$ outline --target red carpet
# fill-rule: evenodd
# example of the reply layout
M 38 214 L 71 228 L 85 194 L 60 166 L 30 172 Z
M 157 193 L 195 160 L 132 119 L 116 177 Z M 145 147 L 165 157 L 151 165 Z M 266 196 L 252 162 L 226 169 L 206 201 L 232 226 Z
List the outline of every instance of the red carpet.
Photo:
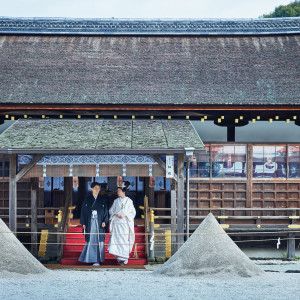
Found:
M 85 239 L 82 233 L 82 226 L 77 226 L 75 227 L 70 227 L 66 236 L 66 243 L 63 247 L 63 256 L 61 260 L 61 265 L 89 265 L 84 263 L 79 262 L 78 259 L 84 247 L 85 243 Z M 143 265 L 147 264 L 145 249 L 145 242 L 144 227 L 135 227 L 135 244 L 132 252 L 128 261 L 128 265 Z M 105 262 L 100 265 L 118 265 L 115 257 L 107 252 L 107 246 L 105 246 Z M 107 234 L 105 238 L 105 245 L 107 245 L 109 240 L 109 234 Z

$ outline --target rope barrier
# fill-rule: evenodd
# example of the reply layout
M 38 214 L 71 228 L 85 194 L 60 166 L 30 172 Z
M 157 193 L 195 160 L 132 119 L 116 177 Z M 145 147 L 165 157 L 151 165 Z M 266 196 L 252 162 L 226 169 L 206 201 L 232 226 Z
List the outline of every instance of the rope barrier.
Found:
M 262 232 L 245 232 L 225 233 L 227 232 L 221 233 L 193 233 L 193 235 L 225 235 L 223 234 L 230 235 L 228 234 L 235 235 L 243 235 L 248 234 L 246 235 L 264 234 L 262 233 L 269 234 L 274 234 L 278 235 L 283 234 L 294 233 L 292 234 L 300 233 L 300 231 L 282 230 L 284 231 L 276 231 L 272 232 L 268 231 Z M 238 241 L 233 241 L 236 243 L 263 242 L 278 241 L 278 238 L 264 238 L 260 239 L 254 239 Z M 23 245 L 69 245 L 71 244 L 66 242 L 62 243 L 42 242 L 36 242 L 34 243 L 23 243 Z M 48 235 L 83 235 L 82 233 L 78 232 L 79 233 L 57 232 L 48 232 Z M 30 234 L 28 235 L 35 234 L 41 234 L 41 232 L 12 232 L 2 231 L 0 234 Z M 153 235 L 151 233 L 137 233 L 134 235 L 138 237 L 141 236 L 146 238 Z M 294 237 L 291 238 L 287 237 L 285 238 L 281 238 L 280 237 L 281 241 L 296 240 L 300 240 L 300 238 Z M 186 235 L 186 233 L 168 233 L 169 235 L 174 236 L 179 236 Z M 85 233 L 88 235 L 109 235 L 109 233 Z M 167 244 L 164 242 L 154 241 L 156 246 L 163 246 Z M 165 237 L 165 232 L 160 233 L 155 233 L 156 236 L 160 236 Z M 72 246 L 83 246 L 86 244 L 71 243 Z M 168 245 L 182 245 L 182 243 L 172 242 Z M 114 235 L 128 235 L 128 233 L 114 233 Z M 142 246 L 147 245 L 146 241 L 145 243 L 134 243 Z M 129 245 L 127 244 L 114 244 L 117 245 Z M 103 245 L 107 246 L 110 244 L 105 244 Z M 90 244 L 93 245 L 98 245 L 96 244 Z
M 254 232 L 256 231 L 250 232 L 252 231 L 246 232 L 233 232 L 225 233 L 227 232 L 221 233 L 191 233 L 194 235 L 243 235 L 248 234 L 246 235 L 265 234 L 274 234 L 295 233 L 300 233 L 300 231 L 298 230 L 287 230 L 283 231 L 272 231 Z M 72 235 L 79 235 L 84 233 L 78 232 L 74 233 L 62 232 L 48 232 L 48 235 L 67 235 L 65 234 Z M 11 233 L 16 234 L 39 234 L 42 232 L 8 232 L 4 231 L 6 232 L 0 232 L 0 234 L 4 233 L 9 234 Z M 135 233 L 135 236 L 150 236 L 153 234 L 151 233 Z M 111 233 L 85 233 L 88 235 L 94 235 L 92 234 L 99 235 L 108 235 Z M 173 236 L 177 236 L 186 235 L 186 233 L 172 233 L 169 235 Z M 163 236 L 166 234 L 163 232 L 155 232 L 155 235 L 159 235 Z M 125 233 L 126 234 L 115 233 L 113 234 L 118 235 L 128 235 Z
M 23 243 L 23 245 L 40 245 L 38 244 L 45 245 L 69 245 L 71 244 L 63 243 L 44 243 L 40 242 L 42 243 Z M 276 241 L 279 239 L 264 239 L 260 240 L 250 240 L 238 241 L 234 241 L 235 243 L 252 242 L 259 242 L 272 241 Z M 292 240 L 290 239 L 300 240 L 300 238 L 282 238 L 281 241 L 284 240 Z M 165 241 L 164 243 L 160 242 L 155 242 L 155 245 L 162 246 L 166 245 L 165 244 Z M 73 243 L 70 245 L 75 246 L 83 246 L 86 244 L 81 244 Z M 175 245 L 180 245 L 183 243 L 172 242 L 168 244 Z M 113 245 L 128 245 L 128 243 L 124 244 L 123 242 L 122 244 L 118 243 L 119 244 L 114 243 Z M 143 245 L 146 245 L 146 243 L 133 243 L 141 246 Z M 104 244 L 104 246 L 108 246 L 110 244 Z M 99 245 L 98 244 L 92 244 L 89 245 Z
M 48 232 L 48 235 L 67 235 L 65 234 L 72 235 L 83 235 L 83 233 L 79 232 L 75 233 L 61 232 Z M 12 234 L 10 233 L 17 234 L 39 234 L 42 232 L 18 232 L 20 231 L 15 232 L 9 231 L 11 232 L 4 231 L 2 232 L 0 232 L 0 234 L 3 233 Z M 93 235 L 91 234 L 100 235 L 108 235 L 111 233 L 86 233 L 86 235 Z M 135 233 L 136 237 L 138 235 L 145 236 L 143 235 L 148 235 L 148 233 Z M 119 234 L 122 235 L 126 235 L 129 233 L 125 233 L 123 234 Z M 114 233 L 116 235 L 120 233 Z M 47 228 L 46 230 L 48 230 Z

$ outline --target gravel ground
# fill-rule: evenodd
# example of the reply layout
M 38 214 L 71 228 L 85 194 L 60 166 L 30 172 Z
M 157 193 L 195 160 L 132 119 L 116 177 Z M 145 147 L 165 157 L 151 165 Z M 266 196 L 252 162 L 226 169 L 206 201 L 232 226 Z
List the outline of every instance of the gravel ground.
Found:
M 144 299 L 212 299 L 217 300 L 222 299 L 259 299 L 263 298 L 274 299 L 299 299 L 300 285 L 300 262 L 289 262 L 276 260 L 264 261 L 254 261 L 260 269 L 267 271 L 265 276 L 256 276 L 249 278 L 238 278 L 233 276 L 236 272 L 228 272 L 225 277 L 218 274 L 214 274 L 210 271 L 197 276 L 195 270 L 188 275 L 181 272 L 181 268 L 177 266 L 173 270 L 182 275 L 176 277 L 153 273 L 160 265 L 147 265 L 145 270 L 127 269 L 106 269 L 102 268 L 62 270 L 47 270 L 35 259 L 31 255 L 15 237 L 10 233 L 8 228 L 4 226 L 0 218 L 0 229 L 4 232 L 0 237 L 0 300 L 23 299 L 38 300 L 70 299 L 74 300 L 79 299 Z M 188 255 L 195 262 L 203 258 L 196 255 L 197 249 L 193 249 L 179 257 L 185 267 L 188 263 Z M 246 258 L 234 258 L 229 252 L 228 255 L 219 255 L 219 260 L 226 266 L 226 257 L 231 258 L 229 265 L 242 264 Z M 209 238 L 207 245 L 203 244 L 204 254 L 212 252 L 213 246 L 220 243 L 211 243 Z M 241 256 L 226 239 L 222 244 L 228 250 L 229 248 L 235 256 Z M 248 262 L 244 265 L 246 273 L 249 267 Z M 210 269 L 214 269 L 215 265 L 209 265 Z M 285 273 L 290 270 L 295 273 Z M 251 275 L 259 274 L 260 272 Z
M 210 212 L 203 221 L 189 238 L 172 257 L 159 268 L 155 270 L 155 274 L 163 274 L 167 276 L 203 276 L 215 278 L 242 277 L 246 277 L 265 276 L 264 272 L 259 268 L 248 258 L 225 232 L 215 218 Z
M 31 275 L 24 275 L 0 271 L 0 299 L 8 300 L 13 299 L 74 299 L 153 299 L 248 299 L 297 299 L 300 291 L 300 273 L 284 273 L 288 270 L 300 270 L 300 262 L 266 261 L 255 261 L 264 270 L 269 270 L 264 277 L 259 277 L 232 279 L 220 279 L 190 276 L 182 277 L 168 277 L 152 273 L 157 266 L 146 266 L 146 270 L 100 269 L 55 270 L 43 274 Z
M 2 220 L 0 217 L 0 271 L 14 272 L 22 274 L 30 274 L 45 273 L 49 271 L 34 257 L 31 254 L 22 244 L 10 230 Z

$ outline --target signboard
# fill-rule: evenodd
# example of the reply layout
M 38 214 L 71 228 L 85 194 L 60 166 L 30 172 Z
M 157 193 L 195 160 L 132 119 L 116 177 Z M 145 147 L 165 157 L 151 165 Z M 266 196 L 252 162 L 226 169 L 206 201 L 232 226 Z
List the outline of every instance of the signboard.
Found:
M 169 179 L 173 179 L 174 177 L 174 156 L 172 155 L 166 155 L 166 178 Z

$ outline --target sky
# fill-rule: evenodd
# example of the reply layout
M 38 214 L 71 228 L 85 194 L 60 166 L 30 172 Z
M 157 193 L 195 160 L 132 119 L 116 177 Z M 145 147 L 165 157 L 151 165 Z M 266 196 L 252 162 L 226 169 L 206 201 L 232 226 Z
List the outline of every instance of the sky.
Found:
M 0 16 L 5 17 L 51 17 L 74 18 L 172 18 L 232 18 L 257 18 L 267 13 L 274 11 L 275 7 L 293 2 L 292 0 L 0 0 Z

